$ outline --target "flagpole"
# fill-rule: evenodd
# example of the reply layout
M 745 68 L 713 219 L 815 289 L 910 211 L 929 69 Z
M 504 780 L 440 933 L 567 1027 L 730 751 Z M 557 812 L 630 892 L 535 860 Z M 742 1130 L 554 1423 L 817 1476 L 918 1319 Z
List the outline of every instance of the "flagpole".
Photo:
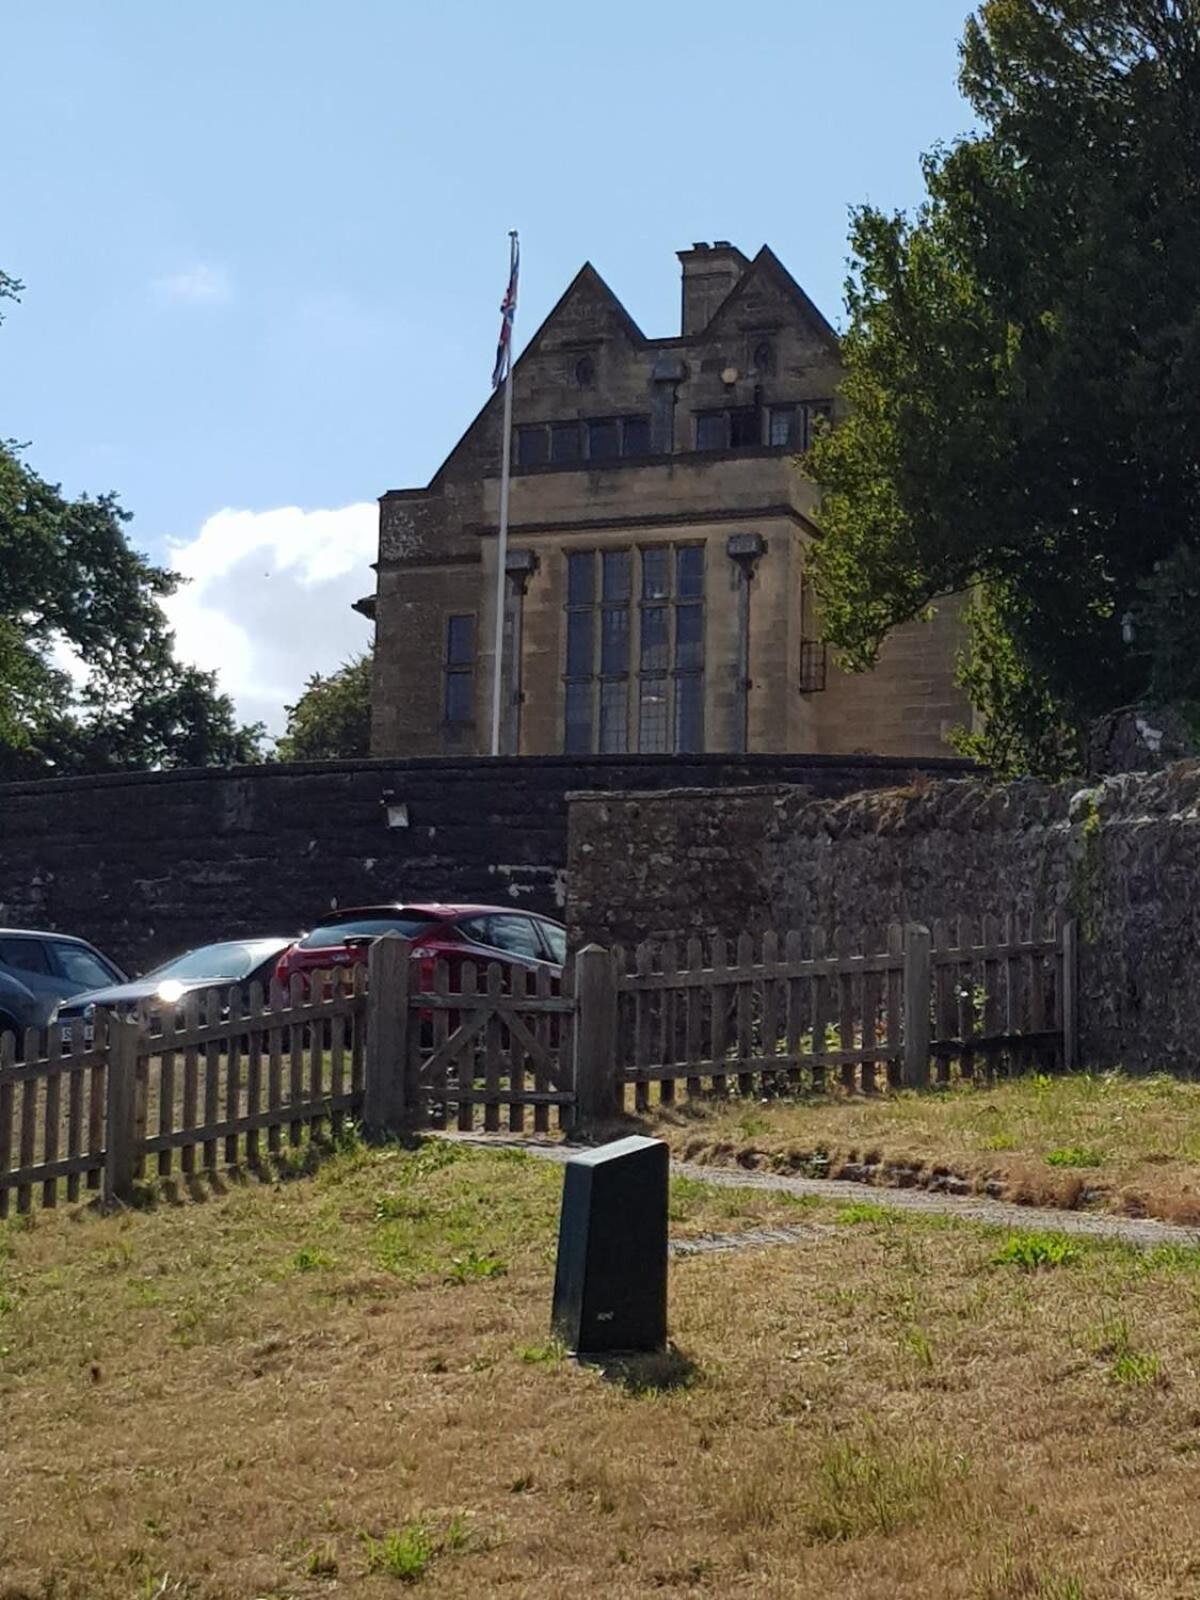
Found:
M 491 755 L 500 755 L 503 670 L 503 652 L 507 580 L 506 564 L 507 558 L 512 429 L 513 341 L 515 326 L 515 309 L 509 329 L 503 412 L 502 467 L 497 555 L 495 637 L 491 743 Z M 510 233 L 510 282 L 517 251 L 517 232 L 513 229 Z

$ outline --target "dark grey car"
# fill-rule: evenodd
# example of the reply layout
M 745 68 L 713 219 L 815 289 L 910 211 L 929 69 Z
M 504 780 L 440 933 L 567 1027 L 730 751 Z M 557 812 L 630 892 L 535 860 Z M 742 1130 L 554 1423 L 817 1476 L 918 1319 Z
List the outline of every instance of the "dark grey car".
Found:
M 40 931 L 0 928 L 0 1033 L 46 1027 L 59 1005 L 76 994 L 126 980 L 120 968 L 85 940 L 72 936 Z

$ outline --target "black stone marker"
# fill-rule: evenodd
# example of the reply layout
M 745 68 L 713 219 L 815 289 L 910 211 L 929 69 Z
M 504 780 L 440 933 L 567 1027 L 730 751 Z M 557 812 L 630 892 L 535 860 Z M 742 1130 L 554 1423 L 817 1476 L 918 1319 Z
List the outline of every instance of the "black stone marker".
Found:
M 572 1158 L 565 1169 L 552 1316 L 553 1333 L 575 1354 L 662 1351 L 667 1339 L 668 1146 L 662 1141 L 633 1135 Z

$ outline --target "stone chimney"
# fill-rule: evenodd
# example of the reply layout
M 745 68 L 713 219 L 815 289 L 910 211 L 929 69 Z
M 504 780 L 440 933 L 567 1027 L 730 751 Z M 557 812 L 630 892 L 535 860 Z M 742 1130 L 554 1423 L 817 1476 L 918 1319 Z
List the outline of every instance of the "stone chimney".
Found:
M 728 241 L 718 240 L 711 244 L 703 242 L 694 243 L 691 249 L 677 252 L 682 268 L 682 334 L 687 336 L 703 331 L 719 306 L 738 282 L 749 264 L 743 253 Z

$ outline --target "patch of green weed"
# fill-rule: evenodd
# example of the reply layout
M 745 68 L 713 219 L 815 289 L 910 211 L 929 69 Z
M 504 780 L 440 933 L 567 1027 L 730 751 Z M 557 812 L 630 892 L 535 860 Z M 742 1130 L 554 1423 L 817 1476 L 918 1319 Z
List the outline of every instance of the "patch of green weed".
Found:
M 440 1531 L 421 1521 L 414 1521 L 387 1533 L 380 1539 L 363 1536 L 369 1572 L 383 1574 L 403 1582 L 414 1583 L 423 1579 L 436 1557 L 464 1552 L 472 1543 L 472 1532 L 467 1518 L 461 1513 L 453 1516 Z
M 317 1249 L 306 1246 L 294 1253 L 289 1264 L 293 1271 L 305 1273 L 328 1269 L 333 1265 L 332 1258 Z
M 1164 1381 L 1159 1357 L 1154 1353 L 1140 1349 L 1135 1342 L 1128 1320 L 1122 1315 L 1106 1320 L 1093 1335 L 1093 1343 L 1098 1355 L 1109 1359 L 1109 1376 L 1112 1382 L 1124 1387 L 1157 1387 Z
M 453 1257 L 444 1281 L 449 1284 L 463 1285 L 473 1281 L 485 1280 L 505 1276 L 508 1271 L 507 1263 L 491 1252 L 470 1251 L 463 1255 Z
M 1073 1264 L 1079 1257 L 1078 1247 L 1062 1235 L 1042 1232 L 1025 1232 L 1011 1234 L 992 1259 L 993 1264 L 999 1266 L 1013 1266 L 1023 1271 L 1030 1272 Z
M 891 1220 L 885 1208 L 877 1204 L 862 1202 L 853 1202 L 838 1208 L 834 1213 L 833 1220 L 841 1224 L 854 1225 L 866 1223 L 875 1223 Z
M 414 1583 L 424 1577 L 437 1553 L 436 1539 L 425 1524 L 414 1522 L 385 1534 L 381 1539 L 364 1538 L 368 1571 L 372 1573 L 381 1573 L 404 1582 Z
M 1104 1165 L 1104 1159 L 1101 1153 L 1090 1147 L 1062 1147 L 1046 1153 L 1045 1159 L 1048 1165 L 1061 1168 L 1096 1168 Z
M 550 1364 L 560 1362 L 565 1356 L 565 1347 L 562 1342 L 556 1339 L 552 1339 L 544 1343 L 521 1346 L 517 1349 L 518 1359 L 527 1364 Z
M 934 1363 L 933 1344 L 925 1330 L 918 1326 L 912 1326 L 905 1334 L 905 1343 L 906 1347 L 918 1365 L 927 1370 L 932 1370 Z

